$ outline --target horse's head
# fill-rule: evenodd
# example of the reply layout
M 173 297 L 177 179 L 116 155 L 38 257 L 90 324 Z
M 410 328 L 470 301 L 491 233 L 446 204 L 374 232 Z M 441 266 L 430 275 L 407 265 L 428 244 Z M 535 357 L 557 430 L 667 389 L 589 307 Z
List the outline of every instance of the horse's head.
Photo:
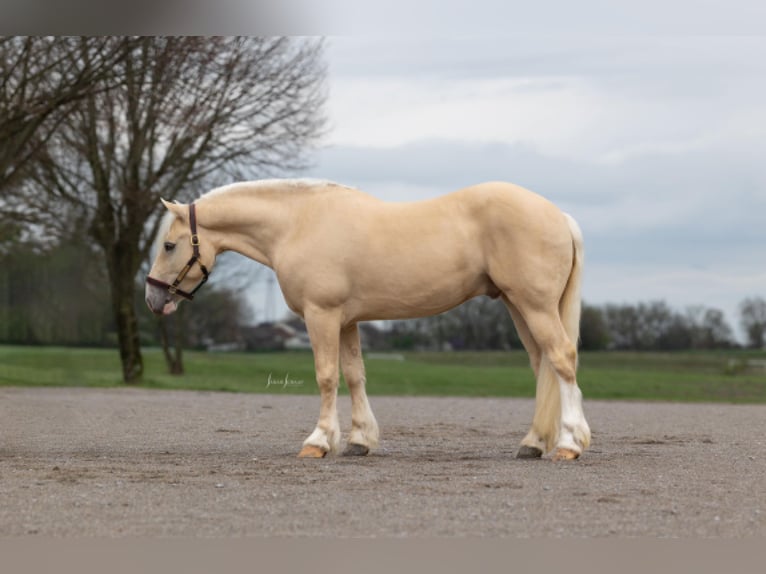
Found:
M 147 277 L 145 294 L 146 302 L 151 311 L 157 314 L 169 314 L 174 312 L 182 299 L 193 300 L 194 293 L 206 282 L 215 260 L 215 250 L 211 243 L 205 241 L 204 229 L 201 234 L 196 221 L 196 207 L 194 203 L 187 205 L 162 201 L 168 211 L 160 226 L 155 242 L 155 256 L 153 264 Z

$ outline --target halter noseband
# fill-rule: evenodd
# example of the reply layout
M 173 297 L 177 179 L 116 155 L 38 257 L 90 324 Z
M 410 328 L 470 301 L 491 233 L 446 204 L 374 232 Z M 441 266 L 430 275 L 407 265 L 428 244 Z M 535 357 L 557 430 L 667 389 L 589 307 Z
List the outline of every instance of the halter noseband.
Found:
M 201 261 L 199 249 L 199 238 L 197 233 L 195 204 L 192 202 L 189 206 L 189 220 L 191 232 L 191 236 L 190 240 L 193 250 L 193 255 L 178 275 L 172 284 L 169 284 L 149 276 L 146 277 L 146 282 L 151 285 L 155 286 L 168 291 L 168 293 L 172 295 L 176 294 L 187 300 L 193 300 L 195 294 L 208 279 L 209 273 L 207 269 Z M 189 292 L 182 290 L 178 286 L 184 279 L 194 264 L 198 263 L 203 274 L 203 279 L 194 289 Z

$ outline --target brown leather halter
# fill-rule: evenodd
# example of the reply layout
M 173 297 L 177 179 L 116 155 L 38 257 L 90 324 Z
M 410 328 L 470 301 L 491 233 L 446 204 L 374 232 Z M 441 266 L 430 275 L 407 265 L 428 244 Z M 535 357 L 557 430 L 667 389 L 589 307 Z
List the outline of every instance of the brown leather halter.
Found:
M 146 277 L 146 282 L 151 285 L 167 290 L 170 295 L 178 295 L 187 300 L 193 300 L 195 294 L 208 279 L 209 273 L 207 269 L 201 261 L 199 249 L 199 238 L 197 233 L 195 204 L 192 202 L 189 206 L 189 220 L 191 232 L 191 236 L 190 241 L 193 248 L 193 255 L 178 275 L 172 284 L 169 284 L 149 276 Z M 198 263 L 203 275 L 203 279 L 194 289 L 189 292 L 184 291 L 178 287 L 195 263 Z

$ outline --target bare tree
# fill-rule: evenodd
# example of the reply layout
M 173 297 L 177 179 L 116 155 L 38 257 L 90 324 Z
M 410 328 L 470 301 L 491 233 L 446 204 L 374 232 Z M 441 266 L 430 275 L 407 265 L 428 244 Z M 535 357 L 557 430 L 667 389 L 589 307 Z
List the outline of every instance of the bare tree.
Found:
M 182 356 L 183 347 L 204 348 L 213 343 L 240 343 L 242 339 L 241 329 L 252 314 L 245 300 L 234 291 L 226 288 L 213 288 L 201 293 L 195 300 L 195 308 L 191 310 L 182 306 L 173 315 L 173 321 L 166 321 L 161 318 L 157 319 L 159 337 L 170 373 L 181 375 L 184 371 Z
M 0 37 L 0 191 L 19 180 L 25 169 L 49 140 L 74 104 L 95 90 L 111 85 L 116 81 L 114 64 L 120 55 L 114 43 L 105 38 L 40 37 Z M 77 57 L 84 51 L 90 55 L 86 60 Z
M 214 184 L 261 174 L 304 167 L 306 148 L 320 136 L 323 128 L 324 72 L 321 41 L 280 38 L 180 38 L 111 38 L 109 48 L 121 54 L 114 71 L 120 82 L 116 85 L 100 84 L 72 107 L 34 163 L 34 181 L 22 186 L 23 208 L 48 215 L 44 223 L 51 229 L 82 226 L 104 253 L 125 381 L 137 382 L 143 371 L 133 296 L 137 271 L 147 256 L 161 216 L 160 197 L 187 199 Z M 88 68 L 93 54 L 85 48 L 72 57 Z
M 740 323 L 746 334 L 748 345 L 753 348 L 758 349 L 763 348 L 766 341 L 766 300 L 760 297 L 751 297 L 742 301 L 739 308 L 740 312 Z

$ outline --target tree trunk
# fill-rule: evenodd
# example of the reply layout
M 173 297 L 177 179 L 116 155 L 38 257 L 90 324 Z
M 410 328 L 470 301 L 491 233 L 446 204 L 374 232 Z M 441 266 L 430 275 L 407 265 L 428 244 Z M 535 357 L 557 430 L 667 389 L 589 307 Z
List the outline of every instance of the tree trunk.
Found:
M 184 371 L 182 355 L 182 339 L 183 325 L 178 314 L 182 311 L 179 309 L 171 318 L 163 316 L 158 318 L 158 324 L 163 352 L 170 375 L 182 375 Z M 168 322 L 173 322 L 175 327 L 174 332 L 174 353 L 170 348 L 171 344 L 168 334 Z
M 143 361 L 141 353 L 139 333 L 132 292 L 133 278 L 126 278 L 128 286 L 115 286 L 112 281 L 112 305 L 117 328 L 119 348 L 123 374 L 123 382 L 130 384 L 140 383 L 143 375 Z
M 123 382 L 130 384 L 140 383 L 143 375 L 143 361 L 141 353 L 139 332 L 134 302 L 134 284 L 136 272 L 132 263 L 135 256 L 118 246 L 106 253 L 110 284 L 113 314 L 117 329 L 119 349 L 123 374 Z
M 184 327 L 184 312 L 183 308 L 179 308 L 175 313 L 174 320 L 176 329 L 175 332 L 175 350 L 173 366 L 172 365 L 171 374 L 181 375 L 184 373 L 183 358 L 183 354 L 184 336 L 185 332 Z

